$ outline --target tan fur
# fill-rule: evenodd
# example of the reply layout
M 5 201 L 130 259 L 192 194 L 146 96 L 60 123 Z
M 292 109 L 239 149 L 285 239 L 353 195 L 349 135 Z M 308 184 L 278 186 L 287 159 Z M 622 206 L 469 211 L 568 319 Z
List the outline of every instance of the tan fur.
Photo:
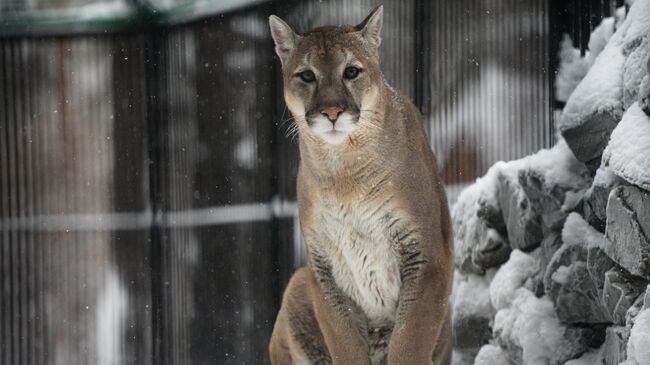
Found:
M 300 35 L 294 33 L 278 18 L 271 18 L 271 27 L 283 65 L 286 102 L 294 116 L 299 133 L 301 161 L 298 179 L 298 201 L 302 231 L 309 253 L 309 265 L 295 274 L 286 290 L 270 344 L 272 364 L 449 364 L 451 360 L 451 331 L 448 301 L 452 278 L 452 235 L 445 193 L 437 171 L 435 158 L 428 144 L 420 113 L 410 101 L 387 85 L 379 69 L 377 54 L 381 24 L 381 8 L 377 8 L 359 27 L 325 27 Z M 315 131 L 310 118 L 316 118 L 323 99 L 336 100 L 347 107 L 356 118 L 355 127 L 340 144 L 329 143 Z M 336 76 L 349 64 L 361 67 L 363 71 L 357 79 L 339 81 Z M 306 65 L 314 68 L 318 82 L 303 83 L 295 73 Z M 336 99 L 338 94 L 345 94 L 345 100 Z

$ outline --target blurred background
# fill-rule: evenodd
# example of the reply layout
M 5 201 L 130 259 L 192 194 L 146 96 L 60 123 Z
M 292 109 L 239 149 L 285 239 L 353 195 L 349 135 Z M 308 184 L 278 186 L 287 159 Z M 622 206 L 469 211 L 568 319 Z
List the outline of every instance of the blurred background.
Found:
M 294 269 L 304 263 L 295 199 L 295 178 L 298 164 L 297 141 L 286 136 L 291 118 L 283 103 L 279 61 L 274 53 L 267 22 L 269 14 L 280 15 L 299 32 L 324 24 L 357 24 L 380 2 L 375 0 L 0 0 L 0 364 L 268 364 L 266 349 L 284 286 Z M 381 63 L 387 81 L 412 98 L 423 113 L 433 149 L 437 153 L 451 202 L 463 187 L 485 172 L 492 163 L 524 156 L 554 143 L 554 114 L 563 102 L 553 94 L 560 43 L 566 33 L 584 55 L 591 29 L 622 4 L 623 0 L 385 0 Z

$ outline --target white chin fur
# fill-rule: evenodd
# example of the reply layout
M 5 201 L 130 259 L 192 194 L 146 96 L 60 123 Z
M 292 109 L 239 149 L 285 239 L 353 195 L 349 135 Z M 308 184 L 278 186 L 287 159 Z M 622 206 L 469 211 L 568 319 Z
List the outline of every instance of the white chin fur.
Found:
M 329 144 L 336 145 L 340 144 L 345 141 L 349 134 L 357 128 L 352 117 L 348 112 L 344 112 L 339 117 L 334 125 L 324 116 L 318 116 L 312 120 L 313 123 L 311 127 L 313 133 L 315 134 L 324 141 Z
M 318 134 L 319 137 L 326 142 L 333 145 L 337 145 L 340 144 L 347 138 L 348 134 L 347 132 L 341 132 L 333 130 L 331 130 L 331 131 L 319 133 Z

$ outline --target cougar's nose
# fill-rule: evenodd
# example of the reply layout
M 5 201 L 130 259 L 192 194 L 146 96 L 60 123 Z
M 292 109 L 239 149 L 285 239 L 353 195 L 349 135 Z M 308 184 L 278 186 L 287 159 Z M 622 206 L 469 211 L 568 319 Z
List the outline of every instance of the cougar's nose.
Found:
M 337 107 L 331 107 L 325 108 L 320 111 L 322 115 L 325 115 L 330 121 L 334 123 L 337 119 L 340 114 L 343 113 L 344 109 L 340 107 L 336 106 Z

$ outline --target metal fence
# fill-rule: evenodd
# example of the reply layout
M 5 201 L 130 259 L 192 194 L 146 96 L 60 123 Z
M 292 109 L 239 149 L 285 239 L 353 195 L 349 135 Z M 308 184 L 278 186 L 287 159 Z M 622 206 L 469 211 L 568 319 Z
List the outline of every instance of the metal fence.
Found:
M 281 97 L 281 81 L 266 23 L 269 13 L 279 14 L 299 31 L 329 23 L 358 23 L 376 4 L 376 0 L 271 1 L 223 12 L 223 2 L 211 2 L 211 16 L 196 16 L 197 8 L 155 15 L 128 8 L 117 16 L 87 21 L 73 10 L 97 2 L 28 2 L 36 10 L 63 3 L 70 7 L 58 22 L 28 23 L 21 17 L 27 3 L 11 2 L 0 4 L 0 364 L 256 364 L 268 362 L 266 348 L 283 288 L 293 269 L 305 259 L 296 218 L 295 181 L 298 157 L 296 143 L 285 136 L 288 115 Z M 552 82 L 558 34 L 581 15 L 565 12 L 583 1 L 510 0 L 411 1 L 386 0 L 381 61 L 387 81 L 413 98 L 423 113 L 450 192 L 481 175 L 495 160 L 517 158 L 553 143 Z M 119 9 L 141 2 L 106 1 Z

